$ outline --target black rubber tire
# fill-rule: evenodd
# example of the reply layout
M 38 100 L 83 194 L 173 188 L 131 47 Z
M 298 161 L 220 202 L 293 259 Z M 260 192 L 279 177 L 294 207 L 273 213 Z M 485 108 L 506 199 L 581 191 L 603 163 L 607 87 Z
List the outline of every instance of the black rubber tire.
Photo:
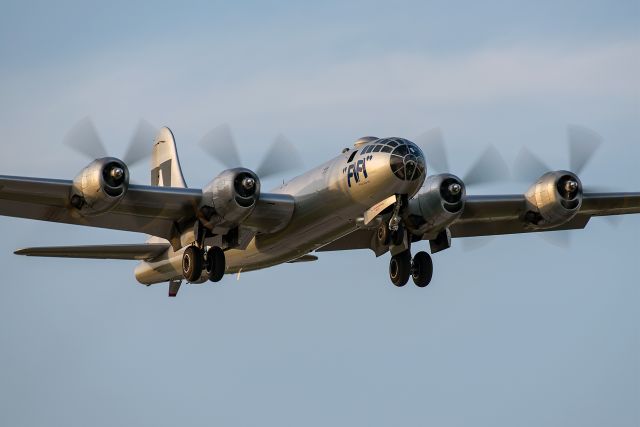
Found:
M 412 261 L 411 271 L 413 280 L 415 285 L 419 287 L 426 287 L 431 282 L 433 273 L 433 263 L 431 257 L 428 253 L 422 251 L 417 253 L 414 257 Z
M 182 264 L 183 276 L 187 281 L 192 283 L 196 281 L 200 278 L 202 274 L 203 264 L 203 254 L 201 250 L 195 246 L 190 246 L 184 251 L 183 255 Z
M 221 248 L 213 246 L 209 249 L 207 253 L 206 263 L 207 271 L 209 274 L 209 280 L 213 282 L 219 282 L 224 275 L 226 266 L 226 262 L 224 252 Z
M 409 251 L 404 251 L 392 257 L 390 261 L 389 268 L 389 276 L 392 282 L 395 286 L 400 287 L 404 286 L 408 281 L 411 274 L 411 255 Z
M 404 236 L 405 232 L 404 226 L 400 223 L 396 231 L 391 232 L 391 240 L 394 245 L 398 246 L 402 244 L 404 240 Z

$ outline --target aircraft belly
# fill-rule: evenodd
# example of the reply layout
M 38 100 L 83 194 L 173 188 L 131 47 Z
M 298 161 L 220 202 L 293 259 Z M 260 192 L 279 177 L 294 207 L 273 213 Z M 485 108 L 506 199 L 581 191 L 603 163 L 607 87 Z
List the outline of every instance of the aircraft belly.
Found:
M 272 234 L 256 236 L 245 250 L 233 250 L 227 251 L 227 273 L 260 269 L 283 263 L 300 257 L 356 229 L 355 218 L 362 215 L 363 207 L 353 203 L 348 195 L 337 191 L 327 190 L 296 198 L 296 207 L 290 224 L 280 232 Z

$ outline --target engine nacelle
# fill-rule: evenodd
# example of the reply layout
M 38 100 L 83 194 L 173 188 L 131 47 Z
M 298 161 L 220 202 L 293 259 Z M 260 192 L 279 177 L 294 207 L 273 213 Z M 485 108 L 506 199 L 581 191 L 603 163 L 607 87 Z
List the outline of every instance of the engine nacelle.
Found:
M 216 215 L 218 218 L 217 224 L 224 227 L 226 225 L 233 226 L 238 224 L 252 213 L 260 194 L 260 183 L 259 179 L 255 173 L 248 169 L 242 168 L 235 168 L 224 171 L 211 181 L 203 190 L 203 208 L 200 210 L 206 212 L 207 208 L 213 208 L 209 213 L 209 217 Z
M 581 181 L 573 172 L 561 170 L 546 173 L 540 177 L 536 183 L 530 187 L 525 194 L 527 209 L 523 219 L 527 222 L 530 228 L 537 229 L 553 228 L 569 221 L 577 214 L 581 207 L 583 194 Z
M 407 224 L 412 232 L 417 235 L 429 237 L 434 237 L 459 217 L 463 213 L 466 196 L 465 184 L 457 177 L 451 174 L 441 174 L 428 177 L 425 182 L 425 189 L 409 202 L 409 216 Z
M 114 208 L 124 197 L 128 189 L 129 181 L 129 172 L 127 166 L 119 159 L 108 157 L 95 160 L 86 167 L 74 178 L 70 198 L 70 203 L 82 216 L 90 216 L 102 214 Z

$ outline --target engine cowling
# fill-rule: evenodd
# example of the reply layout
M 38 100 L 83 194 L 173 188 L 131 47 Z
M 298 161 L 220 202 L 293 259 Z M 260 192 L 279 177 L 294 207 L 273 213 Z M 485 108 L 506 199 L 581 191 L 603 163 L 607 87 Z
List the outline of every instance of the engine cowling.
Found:
M 214 215 L 218 217 L 215 225 L 236 225 L 249 216 L 254 209 L 260 194 L 260 181 L 256 174 L 250 170 L 243 168 L 235 168 L 224 171 L 211 181 L 203 190 L 203 203 L 204 209 L 200 210 L 206 212 L 207 208 L 211 208 L 207 219 L 211 219 Z
M 95 160 L 86 167 L 74 178 L 70 198 L 70 203 L 81 215 L 86 216 L 98 215 L 107 212 L 117 206 L 124 197 L 128 189 L 129 183 L 129 172 L 127 166 L 119 159 L 109 157 Z
M 456 176 L 451 174 L 441 174 L 428 177 L 425 182 L 425 189 L 409 202 L 409 217 L 406 223 L 414 234 L 422 236 L 433 237 L 457 219 L 463 213 L 466 196 L 465 184 Z
M 530 228 L 541 229 L 557 227 L 571 220 L 578 212 L 582 204 L 583 191 L 581 182 L 575 174 L 568 171 L 561 170 L 546 173 L 540 177 L 536 183 L 530 187 L 525 194 L 527 209 L 524 218 Z

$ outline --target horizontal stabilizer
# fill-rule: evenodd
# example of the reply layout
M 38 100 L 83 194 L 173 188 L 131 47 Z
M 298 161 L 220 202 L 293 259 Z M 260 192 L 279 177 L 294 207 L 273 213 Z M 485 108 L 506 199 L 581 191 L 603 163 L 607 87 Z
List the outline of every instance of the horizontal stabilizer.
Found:
M 137 260 L 150 260 L 159 256 L 171 246 L 167 243 L 155 243 L 153 244 L 131 244 L 109 245 L 76 246 L 44 247 L 40 247 L 21 249 L 13 253 L 18 255 L 45 257 L 79 258 L 102 259 Z

